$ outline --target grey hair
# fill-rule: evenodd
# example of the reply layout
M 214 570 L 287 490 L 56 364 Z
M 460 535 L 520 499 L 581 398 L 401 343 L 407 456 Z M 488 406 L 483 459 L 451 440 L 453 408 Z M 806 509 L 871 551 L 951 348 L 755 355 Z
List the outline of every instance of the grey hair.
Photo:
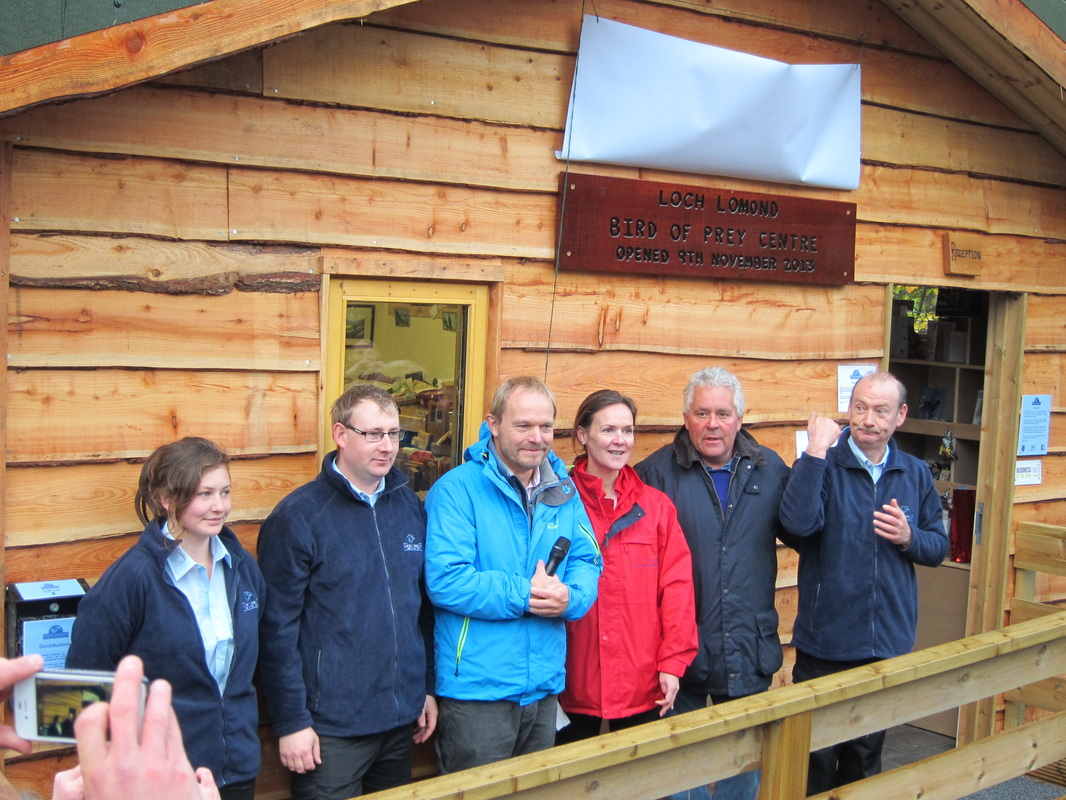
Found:
M 743 416 L 745 409 L 745 403 L 743 391 L 739 380 L 736 375 L 721 367 L 708 367 L 694 373 L 684 391 L 684 405 L 683 410 L 686 415 L 691 409 L 696 389 L 700 387 L 722 387 L 732 391 L 735 410 L 738 416 Z

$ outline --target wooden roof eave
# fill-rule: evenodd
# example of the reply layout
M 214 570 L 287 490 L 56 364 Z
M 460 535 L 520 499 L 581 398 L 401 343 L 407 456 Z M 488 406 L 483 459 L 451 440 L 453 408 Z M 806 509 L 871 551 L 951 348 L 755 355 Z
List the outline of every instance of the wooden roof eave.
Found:
M 413 0 L 212 0 L 196 5 L 0 57 L 0 116 L 48 101 L 95 95 L 133 85 L 178 70 L 288 37 L 318 26 L 347 19 L 357 19 Z
M 962 69 L 1031 126 L 1066 156 L 1066 99 L 1063 88 L 1066 83 L 1066 44 L 1019 0 L 882 0 L 885 4 Z

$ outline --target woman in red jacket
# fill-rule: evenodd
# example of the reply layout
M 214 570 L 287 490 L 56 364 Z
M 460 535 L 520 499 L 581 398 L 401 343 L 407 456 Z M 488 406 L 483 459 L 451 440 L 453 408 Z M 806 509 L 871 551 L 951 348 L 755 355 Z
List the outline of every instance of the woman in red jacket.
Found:
M 612 390 L 598 390 L 587 397 L 579 407 L 571 434 L 576 449 L 582 450 L 571 473 L 600 543 L 604 564 L 597 601 L 583 618 L 567 623 L 566 687 L 559 701 L 571 723 L 558 732 L 557 743 L 572 742 L 599 734 L 604 720 L 612 731 L 655 720 L 672 707 L 682 674 L 698 652 L 691 557 L 673 505 L 665 494 L 643 483 L 627 463 L 634 444 L 636 407 L 632 399 Z

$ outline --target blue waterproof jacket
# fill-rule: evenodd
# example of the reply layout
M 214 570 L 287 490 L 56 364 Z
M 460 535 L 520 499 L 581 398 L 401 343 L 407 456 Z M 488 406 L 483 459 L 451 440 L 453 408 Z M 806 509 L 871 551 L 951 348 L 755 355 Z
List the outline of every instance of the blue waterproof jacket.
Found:
M 219 537 L 232 557 L 232 567 L 225 569 L 226 588 L 233 620 L 234 656 L 224 695 L 206 665 L 203 642 L 193 610 L 184 594 L 172 583 L 165 568 L 169 552 L 159 519 L 148 525 L 135 545 L 118 559 L 80 601 L 66 662 L 67 668 L 113 670 L 124 655 L 137 654 L 144 662 L 145 674 L 150 680 L 165 678 L 173 687 L 173 705 L 182 731 L 185 750 L 193 767 L 209 766 L 219 786 L 251 780 L 259 771 L 258 704 L 252 680 L 258 655 L 259 628 L 267 589 L 259 568 L 229 528 L 224 527 Z
M 422 712 L 432 671 L 427 662 L 427 646 L 432 635 L 432 611 L 422 589 L 426 513 L 403 473 L 394 467 L 385 475 L 385 489 L 373 507 L 356 495 L 347 482 L 333 467 L 336 451 L 326 456 L 319 476 L 285 497 L 262 524 L 258 541 L 259 563 L 271 592 L 264 619 L 272 633 L 263 637 L 260 672 L 275 734 L 280 737 L 311 727 L 321 736 L 354 737 L 384 732 L 415 721 Z
M 937 567 L 947 555 L 949 544 L 943 525 L 941 504 L 928 466 L 919 459 L 901 452 L 893 441 L 885 470 L 876 485 L 847 443 L 851 431 L 846 430 L 824 459 L 803 455 L 795 463 L 781 503 L 782 522 L 789 535 L 781 538 L 799 553 L 798 584 L 798 612 L 791 641 L 797 649 L 816 657 L 837 662 L 895 657 L 911 651 L 914 643 L 917 619 L 917 592 L 914 564 Z M 913 531 L 911 544 L 905 551 L 874 533 L 873 513 L 896 498 Z
M 550 451 L 540 468 L 540 484 L 527 504 L 524 487 L 499 464 L 488 427 L 483 424 L 479 441 L 466 450 L 465 462 L 438 479 L 427 496 L 426 584 L 435 611 L 436 683 L 437 695 L 460 700 L 508 700 L 527 705 L 564 689 L 566 639 L 564 620 L 580 619 L 594 603 L 602 564 L 587 514 L 562 461 Z M 572 543 L 556 574 L 569 588 L 569 606 L 561 618 L 545 618 L 529 614 L 530 582 L 539 560 L 547 561 L 554 542 L 563 535 Z

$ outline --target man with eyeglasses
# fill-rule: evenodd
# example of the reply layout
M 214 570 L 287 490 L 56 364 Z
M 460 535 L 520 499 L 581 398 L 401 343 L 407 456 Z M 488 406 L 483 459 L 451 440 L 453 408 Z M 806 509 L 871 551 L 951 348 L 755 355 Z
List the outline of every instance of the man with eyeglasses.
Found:
M 413 743 L 426 741 L 435 728 L 437 713 L 433 692 L 432 608 L 424 596 L 423 573 L 426 518 L 421 500 L 407 485 L 407 477 L 394 467 L 401 433 L 397 404 L 387 392 L 368 383 L 349 387 L 330 411 L 335 451 L 326 456 L 320 475 L 284 498 L 261 526 L 257 556 L 268 587 L 261 641 L 260 670 L 283 765 L 292 772 L 292 800 L 341 800 L 402 785 L 411 779 Z
M 426 561 L 427 588 L 436 607 L 437 688 L 441 719 L 436 745 L 441 772 L 453 772 L 548 748 L 555 743 L 558 693 L 564 688 L 565 622 L 584 616 L 596 598 L 601 562 L 588 516 L 562 461 L 552 453 L 556 407 L 550 388 L 533 376 L 509 378 L 496 393 L 477 442 L 467 449 L 464 463 L 437 480 L 426 498 L 429 521 Z
M 848 411 L 848 428 L 843 431 L 833 419 L 812 413 L 808 421 L 809 444 L 794 466 L 780 505 L 781 518 L 788 535 L 782 539 L 798 551 L 798 610 L 792 642 L 796 650 L 794 682 L 809 680 L 910 652 L 916 639 L 917 593 L 914 565 L 939 566 L 950 549 L 943 525 L 940 500 L 929 468 L 920 459 L 900 451 L 892 435 L 907 417 L 906 388 L 892 373 L 874 372 L 860 379 L 853 388 Z M 884 730 L 813 752 L 809 756 L 808 794 L 818 794 L 880 772 Z

